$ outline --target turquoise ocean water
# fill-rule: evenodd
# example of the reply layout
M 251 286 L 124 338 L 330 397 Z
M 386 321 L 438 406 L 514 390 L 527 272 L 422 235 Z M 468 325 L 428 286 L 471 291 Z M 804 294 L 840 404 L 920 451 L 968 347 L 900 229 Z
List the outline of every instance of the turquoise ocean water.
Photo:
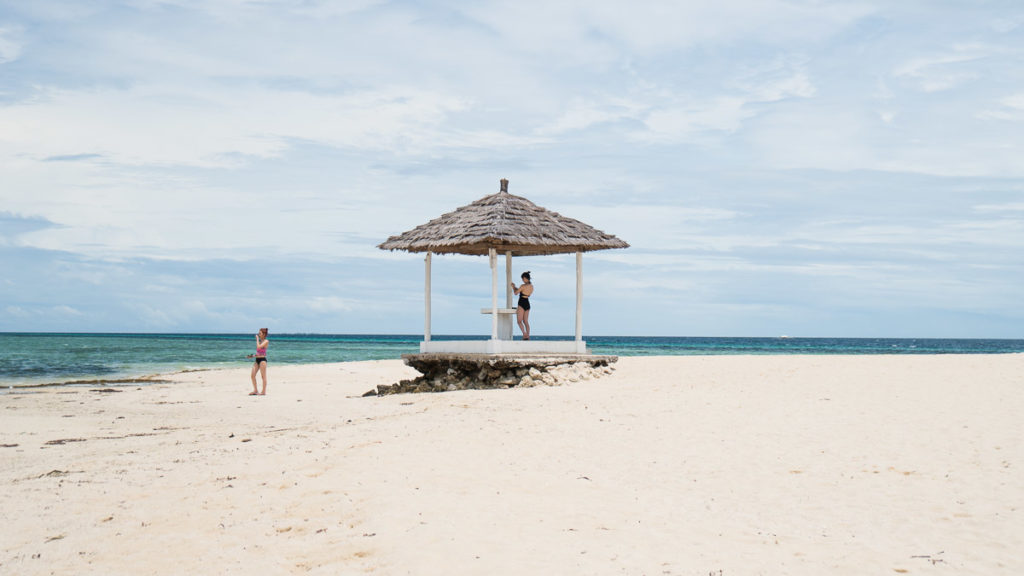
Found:
M 253 335 L 221 334 L 68 334 L 0 333 L 0 387 L 73 383 L 83 381 L 93 384 L 185 370 L 250 366 L 245 356 L 255 351 Z M 627 356 L 660 355 L 793 354 L 963 354 L 1024 352 L 1024 340 L 940 339 L 768 338 L 632 337 L 598 337 L 586 337 L 589 347 L 594 353 Z M 400 358 L 400 354 L 417 352 L 422 335 L 358 335 L 272 334 L 269 358 L 273 364 L 303 364 Z M 485 339 L 471 336 L 433 336 L 437 339 Z

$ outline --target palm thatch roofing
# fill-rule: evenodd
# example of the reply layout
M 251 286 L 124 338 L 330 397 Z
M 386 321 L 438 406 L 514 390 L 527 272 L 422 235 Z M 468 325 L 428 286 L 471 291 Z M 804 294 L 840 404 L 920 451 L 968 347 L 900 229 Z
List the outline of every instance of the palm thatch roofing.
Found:
M 527 199 L 507 192 L 508 180 L 502 179 L 500 191 L 452 211 L 404 233 L 390 237 L 377 247 L 386 250 L 399 250 L 445 254 L 486 255 L 492 247 L 499 253 L 511 252 L 515 256 L 560 254 L 629 247 L 627 243 L 614 236 L 594 228 L 584 223 L 538 206 Z

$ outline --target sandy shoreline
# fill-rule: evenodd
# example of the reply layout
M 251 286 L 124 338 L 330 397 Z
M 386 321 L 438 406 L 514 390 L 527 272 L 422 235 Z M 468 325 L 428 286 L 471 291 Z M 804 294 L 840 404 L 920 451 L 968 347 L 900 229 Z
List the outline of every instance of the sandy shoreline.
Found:
M 174 383 L 119 388 L 120 392 L 95 392 L 88 388 L 56 388 L 0 396 L 0 479 L 7 488 L 0 495 L 0 573 L 459 574 L 874 574 L 905 573 L 1024 574 L 1024 355 L 960 356 L 802 356 L 622 358 L 613 375 L 558 387 L 359 398 L 364 391 L 414 375 L 398 361 L 272 367 L 268 397 L 248 397 L 248 368 L 170 375 Z

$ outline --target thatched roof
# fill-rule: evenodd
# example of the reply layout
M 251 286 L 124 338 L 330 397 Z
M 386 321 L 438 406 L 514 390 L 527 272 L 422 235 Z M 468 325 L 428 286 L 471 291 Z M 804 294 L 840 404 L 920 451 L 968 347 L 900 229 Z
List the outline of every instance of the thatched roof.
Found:
M 387 250 L 402 250 L 413 252 L 453 253 L 476 255 L 487 255 L 489 248 L 496 248 L 499 254 L 509 252 L 517 256 L 582 252 L 614 248 L 628 248 L 628 243 L 577 220 L 566 217 L 538 206 L 526 199 L 507 193 L 507 180 L 502 179 L 500 192 L 485 197 L 399 235 L 391 237 L 377 247 Z

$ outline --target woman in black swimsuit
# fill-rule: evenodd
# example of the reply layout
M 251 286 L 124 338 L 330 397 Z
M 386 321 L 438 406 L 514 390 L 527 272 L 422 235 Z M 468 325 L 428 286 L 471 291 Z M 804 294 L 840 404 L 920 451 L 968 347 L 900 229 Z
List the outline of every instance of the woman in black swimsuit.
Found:
M 517 288 L 514 283 L 511 284 L 514 293 L 519 295 L 517 307 L 517 323 L 523 335 L 523 340 L 530 340 L 530 327 L 528 322 L 530 311 L 530 306 L 529 297 L 532 295 L 534 288 L 531 282 L 530 272 L 528 271 L 523 273 L 521 277 L 523 284 Z

